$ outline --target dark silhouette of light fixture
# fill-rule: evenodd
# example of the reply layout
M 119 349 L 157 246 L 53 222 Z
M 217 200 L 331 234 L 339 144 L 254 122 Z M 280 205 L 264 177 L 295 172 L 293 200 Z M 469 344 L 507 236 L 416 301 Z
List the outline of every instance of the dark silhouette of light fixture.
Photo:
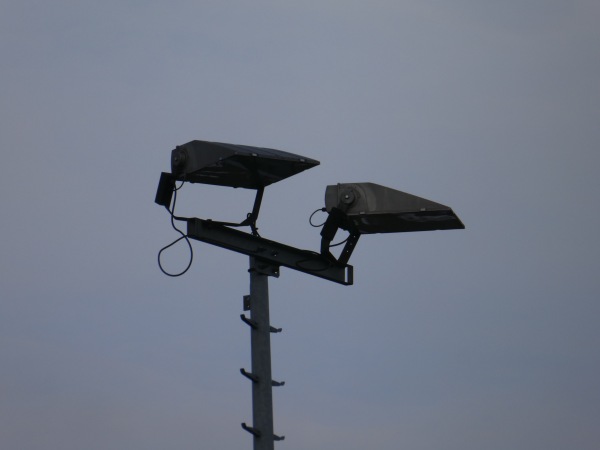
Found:
M 346 183 L 326 186 L 324 210 L 328 215 L 322 229 L 320 252 L 299 249 L 260 237 L 256 224 L 265 187 L 318 165 L 318 161 L 298 155 L 273 149 L 194 140 L 178 147 L 171 153 L 171 172 L 162 172 L 154 202 L 169 209 L 172 219 L 187 222 L 187 233 L 183 237 L 197 240 L 250 256 L 250 295 L 244 297 L 244 311 L 250 310 L 250 319 L 242 313 L 241 318 L 251 329 L 252 371 L 240 370 L 253 384 L 253 426 L 242 425 L 254 438 L 254 450 L 273 450 L 274 441 L 284 439 L 273 434 L 272 387 L 284 385 L 271 379 L 270 334 L 282 331 L 269 325 L 268 276 L 278 277 L 282 266 L 345 285 L 353 285 L 353 268 L 348 262 L 360 236 L 364 234 L 460 229 L 465 227 L 450 207 L 373 183 Z M 252 211 L 239 223 L 220 222 L 210 219 L 176 217 L 171 207 L 177 181 L 251 189 L 257 192 Z M 332 242 L 339 229 L 349 232 L 344 246 L 338 257 L 331 254 Z M 235 228 L 249 226 L 250 234 Z

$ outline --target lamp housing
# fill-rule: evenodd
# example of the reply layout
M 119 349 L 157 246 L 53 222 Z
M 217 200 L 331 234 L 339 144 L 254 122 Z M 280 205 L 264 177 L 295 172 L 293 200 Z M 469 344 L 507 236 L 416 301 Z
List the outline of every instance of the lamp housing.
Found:
M 450 207 L 410 194 L 372 183 L 342 183 L 327 186 L 325 194 L 325 205 L 328 212 L 335 208 L 339 209 L 344 213 L 340 228 L 356 233 L 365 234 L 422 231 L 458 229 L 465 229 L 464 225 Z
M 319 161 L 295 154 L 273 149 L 232 144 L 195 140 L 176 147 L 171 154 L 171 171 L 176 180 L 240 188 L 259 189 L 318 165 Z

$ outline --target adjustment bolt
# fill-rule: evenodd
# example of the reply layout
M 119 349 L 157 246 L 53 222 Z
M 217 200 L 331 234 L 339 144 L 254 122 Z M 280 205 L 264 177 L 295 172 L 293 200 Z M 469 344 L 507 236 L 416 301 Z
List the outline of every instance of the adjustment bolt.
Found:
M 341 202 L 348 205 L 352 204 L 355 200 L 355 196 L 353 191 L 351 190 L 346 190 L 348 191 L 343 192 L 341 196 Z

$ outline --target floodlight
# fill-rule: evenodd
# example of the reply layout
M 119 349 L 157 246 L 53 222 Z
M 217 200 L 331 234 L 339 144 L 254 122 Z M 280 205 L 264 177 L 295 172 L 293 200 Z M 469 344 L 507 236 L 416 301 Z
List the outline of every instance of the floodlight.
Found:
M 344 183 L 327 186 L 325 196 L 325 203 L 327 211 L 331 212 L 333 208 L 341 209 L 345 215 L 339 228 L 362 234 L 401 232 L 459 229 L 466 228 L 450 207 L 410 194 L 372 183 Z
M 198 183 L 254 189 L 259 189 L 313 167 L 319 165 L 319 161 L 279 150 L 257 147 L 195 140 L 175 148 L 171 155 L 171 167 L 173 176 L 178 180 Z

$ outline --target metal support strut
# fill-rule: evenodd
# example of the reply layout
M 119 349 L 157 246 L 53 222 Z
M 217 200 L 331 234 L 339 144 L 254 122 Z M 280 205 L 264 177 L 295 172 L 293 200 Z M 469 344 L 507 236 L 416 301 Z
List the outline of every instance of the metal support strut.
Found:
M 278 267 L 250 256 L 250 297 L 245 299 L 245 304 L 249 303 L 250 316 L 249 320 L 242 314 L 241 319 L 250 326 L 251 338 L 251 372 L 240 370 L 243 375 L 252 381 L 253 427 L 249 427 L 244 422 L 241 427 L 253 435 L 254 450 L 274 450 L 274 442 L 285 438 L 273 434 L 273 411 L 272 386 L 282 386 L 282 383 L 272 381 L 271 363 L 270 333 L 282 330 L 271 327 L 269 315 L 268 277 L 278 275 Z

